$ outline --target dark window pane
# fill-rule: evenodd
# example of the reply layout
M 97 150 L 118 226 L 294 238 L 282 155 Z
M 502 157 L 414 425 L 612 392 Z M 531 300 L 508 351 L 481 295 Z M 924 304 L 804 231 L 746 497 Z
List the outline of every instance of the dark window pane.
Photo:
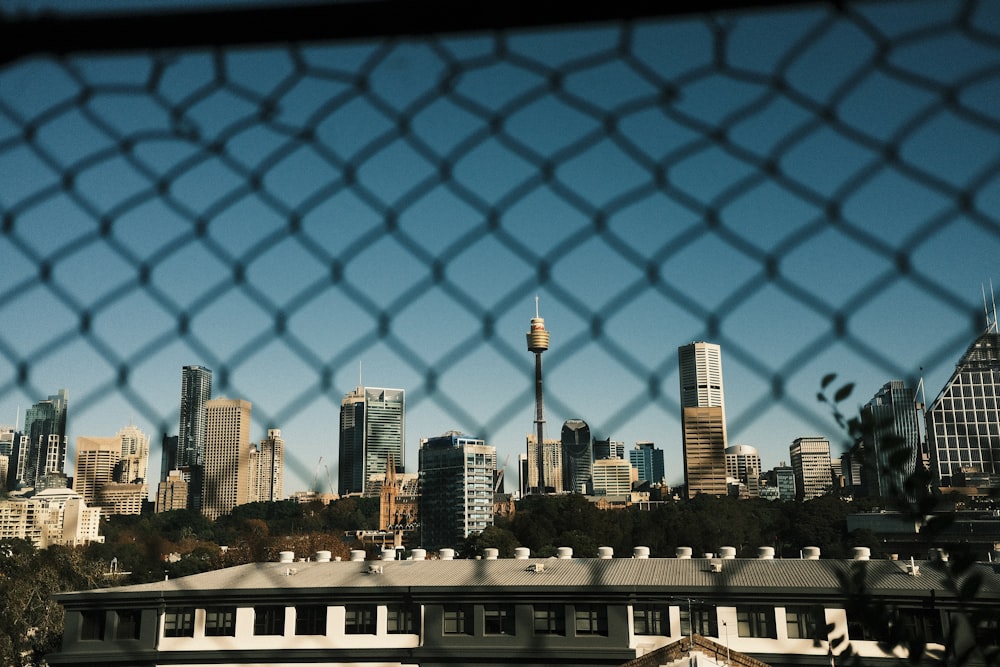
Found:
M 285 608 L 278 606 L 260 606 L 254 608 L 254 635 L 284 635 L 284 630 Z
M 326 635 L 327 607 L 323 605 L 296 605 L 296 614 L 295 635 Z
M 191 608 L 173 608 L 165 610 L 164 623 L 164 637 L 193 637 L 193 632 L 194 610 Z
M 376 632 L 376 607 L 373 605 L 347 605 L 345 619 L 345 634 L 369 634 L 374 635 Z

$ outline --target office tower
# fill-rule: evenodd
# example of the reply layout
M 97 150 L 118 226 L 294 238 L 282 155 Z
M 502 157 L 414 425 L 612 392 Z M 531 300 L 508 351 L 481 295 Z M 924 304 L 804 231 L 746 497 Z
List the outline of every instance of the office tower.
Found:
M 608 438 L 601 440 L 595 439 L 593 443 L 593 450 L 594 460 L 609 459 L 625 459 L 625 444 L 621 441 L 613 441 Z
M 518 453 L 518 483 L 519 497 L 524 498 L 529 492 L 529 467 L 528 455 L 525 453 Z
M 189 482 L 184 477 L 179 470 L 169 470 L 166 479 L 158 484 L 155 509 L 157 513 L 175 510 L 186 509 L 189 495 Z
M 251 490 L 248 502 L 271 502 L 283 500 L 283 476 L 284 442 L 279 429 L 269 429 L 265 438 L 252 448 L 250 454 Z
M 748 445 L 735 445 L 728 447 L 725 451 L 725 456 L 727 472 L 727 477 L 737 480 L 746 489 L 747 497 L 759 497 L 761 469 L 760 456 L 757 449 Z
M 562 476 L 563 472 L 561 441 L 556 439 L 545 439 L 540 454 L 535 434 L 529 434 L 526 438 L 526 443 L 528 462 L 528 487 L 529 493 L 561 493 L 564 489 Z M 543 484 L 539 485 L 539 471 L 541 471 Z
M 797 497 L 796 486 L 796 478 L 794 470 L 791 466 L 786 465 L 785 462 L 780 462 L 780 464 L 765 474 L 765 478 L 769 487 L 777 489 L 778 493 L 778 499 L 783 500 L 793 500 Z
M 170 435 L 163 433 L 161 439 L 160 482 L 166 481 L 170 471 L 178 469 L 177 462 L 177 453 L 179 437 Z
M 343 397 L 340 416 L 339 463 L 339 491 L 341 495 L 365 492 L 371 475 L 385 474 L 388 462 L 391 458 L 397 474 L 405 471 L 404 429 L 405 421 L 405 399 L 404 390 L 357 386 L 356 390 Z
M 201 494 L 201 513 L 212 521 L 229 512 L 235 507 L 248 502 L 251 484 L 249 435 L 251 416 L 251 403 L 246 400 L 219 398 L 205 401 L 205 426 L 203 477 L 203 488 Z
M 587 423 L 580 419 L 571 419 L 564 422 L 561 431 L 561 440 L 563 471 L 563 486 L 566 491 L 585 494 L 589 492 L 594 457 L 593 452 L 591 431 Z
M 115 476 L 115 482 L 132 484 L 147 482 L 149 450 L 149 437 L 132 423 L 118 431 L 115 437 L 120 442 L 121 450 L 121 458 Z
M 422 439 L 419 454 L 421 546 L 430 549 L 458 546 L 469 535 L 481 532 L 493 523 L 494 479 L 497 467 L 495 447 L 486 445 L 483 440 L 469 437 L 453 432 L 434 438 Z
M 98 502 L 98 491 L 103 485 L 114 481 L 114 470 L 121 457 L 121 442 L 113 437 L 87 437 L 79 436 L 76 442 L 75 465 L 73 488 L 83 499 L 88 506 L 96 506 Z
M 20 446 L 20 433 L 17 426 L 12 427 L 8 425 L 0 425 L 0 456 L 5 458 L 4 472 L 0 476 L 0 484 L 3 488 L 8 490 L 13 489 L 16 482 L 15 477 L 18 451 Z
M 544 319 L 539 316 L 538 305 L 538 299 L 536 295 L 535 300 L 536 312 L 535 317 L 531 319 L 529 331 L 526 335 L 528 350 L 535 354 L 535 442 L 545 444 L 544 431 L 543 384 L 542 379 L 542 355 L 549 347 L 549 335 L 544 325 Z M 544 480 L 546 475 L 543 469 L 545 457 L 536 457 L 536 469 L 534 478 L 537 484 L 539 480 Z M 533 488 L 534 492 L 542 494 L 547 491 L 544 483 Z
M 801 437 L 795 439 L 790 446 L 791 466 L 794 472 L 796 487 L 796 498 L 801 499 L 807 499 L 827 494 L 832 489 L 832 466 L 829 440 L 822 437 Z
M 60 389 L 58 393 L 36 403 L 27 410 L 19 450 L 16 475 L 19 483 L 29 487 L 39 487 L 43 483 L 42 477 L 50 473 L 63 473 L 66 459 L 66 422 L 68 395 L 66 389 Z
M 915 392 L 901 381 L 894 380 L 885 384 L 861 410 L 863 466 L 862 473 L 862 492 L 867 496 L 897 497 L 903 491 L 905 480 L 915 472 L 920 446 L 920 434 Z
M 175 464 L 189 482 L 188 508 L 200 511 L 202 504 L 205 440 L 205 403 L 212 398 L 212 370 L 198 365 L 182 366 L 180 413 L 177 445 Z
M 1000 338 L 994 318 L 985 332 L 973 342 L 959 361 L 954 372 L 926 412 L 926 426 L 932 471 L 936 484 L 941 488 L 972 486 L 983 488 L 1000 488 Z
M 607 458 L 594 461 L 593 469 L 592 494 L 598 496 L 626 496 L 630 494 L 632 489 L 632 465 L 627 461 L 621 458 Z
M 121 514 L 139 514 L 148 494 L 145 478 L 148 465 L 148 437 L 137 427 L 131 424 L 121 429 L 114 437 L 78 437 L 76 444 L 75 469 L 73 487 L 89 506 L 100 506 L 104 515 Z
M 635 447 L 629 451 L 629 460 L 631 464 L 637 471 L 637 480 L 651 484 L 662 484 L 665 476 L 664 461 L 664 450 L 657 449 L 653 442 L 636 442 Z
M 679 373 L 685 481 L 687 497 L 692 498 L 700 493 L 718 496 L 727 496 L 725 457 L 727 441 L 720 346 L 705 342 L 693 342 L 678 348 Z

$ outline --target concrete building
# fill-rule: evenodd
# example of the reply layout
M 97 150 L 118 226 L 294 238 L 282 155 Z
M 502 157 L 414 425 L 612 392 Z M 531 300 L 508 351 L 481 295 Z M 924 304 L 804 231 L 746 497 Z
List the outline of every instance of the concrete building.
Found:
M 84 500 L 89 505 L 94 506 L 98 505 L 98 491 L 104 485 L 115 481 L 114 470 L 121 458 L 121 442 L 113 437 L 89 437 L 79 436 L 76 443 L 75 466 L 73 488 Z
M 280 562 L 253 563 L 166 581 L 60 594 L 55 599 L 66 609 L 61 649 L 45 657 L 51 666 L 110 667 L 121 665 L 322 665 L 326 667 L 444 667 L 458 664 L 503 667 L 669 665 L 706 667 L 684 643 L 692 640 L 719 663 L 760 667 L 824 667 L 853 659 L 873 667 L 934 663 L 931 654 L 943 651 L 942 638 L 951 637 L 959 654 L 977 639 L 958 614 L 973 612 L 995 623 L 1000 602 L 1000 576 L 991 563 L 972 564 L 970 573 L 982 580 L 975 598 L 959 599 L 949 581 L 951 570 L 937 562 L 872 560 L 860 549 L 855 560 L 821 559 L 775 559 L 765 546 L 759 558 L 736 558 L 720 547 L 721 558 L 648 558 L 648 549 L 640 547 L 620 558 L 604 548 L 599 558 L 576 558 L 566 549 L 556 558 L 533 558 L 525 552 L 512 559 L 496 559 L 490 551 L 475 560 L 427 559 L 416 549 L 409 560 L 364 561 L 364 552 L 354 552 L 350 561 L 330 562 L 329 554 L 284 554 Z M 874 604 L 889 604 L 897 618 L 894 627 L 911 629 L 927 639 L 926 655 L 908 656 L 905 649 L 886 653 L 880 645 L 881 629 L 862 615 L 868 608 L 845 603 L 844 576 L 864 566 L 868 594 Z M 987 626 L 982 640 L 997 641 Z M 676 648 L 673 657 L 660 652 Z
M 583 419 L 572 419 L 565 421 L 561 429 L 561 450 L 563 473 L 563 487 L 565 491 L 585 494 L 589 492 L 591 482 L 592 468 L 594 457 L 591 431 L 588 424 Z
M 679 348 L 678 353 L 685 482 L 687 497 L 691 498 L 700 493 L 717 496 L 725 496 L 728 492 L 726 480 L 725 451 L 728 447 L 720 345 L 704 342 L 693 342 Z
M 734 479 L 740 484 L 741 488 L 746 490 L 746 496 L 752 498 L 760 497 L 761 460 L 758 450 L 754 447 L 747 445 L 735 445 L 728 447 L 725 451 L 725 457 L 727 473 L 727 477 Z
M 997 331 L 996 321 L 992 321 L 986 331 L 971 344 L 959 361 L 952 375 L 926 411 L 926 426 L 932 473 L 938 487 L 976 487 L 988 489 L 1000 488 L 1000 335 Z
M 206 425 L 203 481 L 201 514 L 212 520 L 228 513 L 235 507 L 250 502 L 251 479 L 249 434 L 251 417 L 251 402 L 239 399 L 217 398 L 205 402 L 205 421 Z
M 78 546 L 94 542 L 103 542 L 103 536 L 99 535 L 101 508 L 89 507 L 79 494 L 68 488 L 44 490 L 29 498 L 16 498 L 0 501 L 0 543 L 7 539 L 22 539 L 30 542 L 37 548 L 46 548 L 51 545 Z
M 160 482 L 157 489 L 155 511 L 159 513 L 173 510 L 186 509 L 189 497 L 189 482 L 179 470 L 170 470 L 165 481 Z
M 148 498 L 148 486 L 145 482 L 148 466 L 148 437 L 133 424 L 123 427 L 114 437 L 77 437 L 73 486 L 89 506 L 101 507 L 105 515 L 118 514 L 140 514 L 143 502 Z
M 607 459 L 626 459 L 624 441 L 614 441 L 609 437 L 604 439 L 595 439 L 593 443 L 593 452 L 594 460 Z
M 480 533 L 495 522 L 493 505 L 494 481 L 497 469 L 496 448 L 488 445 L 482 439 L 470 438 L 454 431 L 438 437 L 422 439 L 419 451 L 420 498 L 419 503 L 421 546 L 430 550 L 456 546 L 471 534 Z
M 339 448 L 339 495 L 365 492 L 368 481 L 372 475 L 385 474 L 388 460 L 392 460 L 398 473 L 405 472 L 405 390 L 358 386 L 354 391 L 346 395 L 342 400 L 340 415 Z
M 269 429 L 266 438 L 262 439 L 259 444 L 252 447 L 250 453 L 250 468 L 251 488 L 248 502 L 273 502 L 283 500 L 283 481 L 285 444 L 279 429 Z
M 833 484 L 832 469 L 829 440 L 822 437 L 801 437 L 795 439 L 790 446 L 790 456 L 791 466 L 794 472 L 796 488 L 796 498 L 801 499 L 807 499 L 824 495 L 830 492 Z
M 608 458 L 596 460 L 593 465 L 592 475 L 593 479 L 593 488 L 592 495 L 599 496 L 627 496 L 631 494 L 634 469 L 628 460 L 621 459 Z
M 544 493 L 560 493 L 564 491 L 562 454 L 561 439 L 545 439 L 540 453 L 537 443 L 537 436 L 533 433 L 526 436 L 527 457 L 527 481 L 529 493 L 537 492 L 539 487 L 538 473 L 540 468 L 544 473 L 543 487 Z M 539 465 L 539 457 L 541 457 L 541 465 Z

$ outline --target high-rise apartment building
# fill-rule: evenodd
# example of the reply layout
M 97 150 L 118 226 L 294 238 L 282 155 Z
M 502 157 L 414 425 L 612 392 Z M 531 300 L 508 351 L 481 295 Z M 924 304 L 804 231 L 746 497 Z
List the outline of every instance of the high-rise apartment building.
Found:
M 915 471 L 921 446 L 920 430 L 915 392 L 902 381 L 894 380 L 885 384 L 860 411 L 863 438 L 864 466 L 862 470 L 862 489 L 866 496 L 897 497 L 904 488 L 905 481 Z
M 56 394 L 34 404 L 26 413 L 25 422 L 19 446 L 16 474 L 19 483 L 29 487 L 36 487 L 44 486 L 42 477 L 49 474 L 64 474 L 67 444 L 66 435 L 66 422 L 68 399 L 68 392 L 61 388 Z
M 654 442 L 641 441 L 636 443 L 634 448 L 629 451 L 629 461 L 636 471 L 638 481 L 653 484 L 662 484 L 665 478 L 664 459 L 664 451 L 656 448 Z
M 115 474 L 116 482 L 133 484 L 147 482 L 149 451 L 149 438 L 143 431 L 133 424 L 129 424 L 120 430 L 114 437 L 119 440 L 121 447 L 121 459 Z
M 228 513 L 235 507 L 249 502 L 251 483 L 250 456 L 250 439 L 251 403 L 246 400 L 220 398 L 205 401 L 205 436 L 203 486 L 201 494 L 201 514 L 212 520 Z
M 997 331 L 996 322 L 992 322 L 986 331 L 973 342 L 959 361 L 954 372 L 926 412 L 927 435 L 933 476 L 938 487 L 975 486 L 1000 489 L 1000 335 Z
M 340 415 L 339 461 L 339 491 L 341 495 L 364 492 L 368 483 L 369 476 L 378 474 L 385 475 L 390 459 L 397 473 L 402 473 L 405 469 L 404 427 L 405 423 L 405 390 L 357 386 L 356 390 L 343 397 Z
M 760 455 L 756 448 L 748 445 L 736 445 L 728 447 L 725 451 L 725 456 L 727 472 L 727 477 L 736 480 L 746 492 L 747 497 L 755 498 L 759 496 L 761 469 Z
M 140 514 L 143 502 L 148 498 L 148 487 L 145 482 L 148 466 L 148 437 L 135 425 L 131 424 L 121 429 L 114 437 L 77 437 L 73 489 L 82 496 L 87 505 L 100 508 L 105 515 L 120 514 Z
M 563 471 L 563 485 L 565 490 L 574 493 L 588 493 L 590 488 L 592 474 L 593 452 L 591 431 L 587 423 L 580 419 L 571 419 L 564 422 L 561 431 L 561 440 Z
M 704 342 L 693 342 L 679 348 L 678 353 L 685 482 L 688 499 L 701 493 L 717 496 L 727 496 L 725 456 L 727 440 L 720 345 Z
M 561 440 L 555 439 L 545 439 L 540 449 L 537 444 L 537 436 L 533 433 L 527 435 L 526 440 L 528 469 L 527 473 L 528 493 L 560 493 L 564 491 L 563 480 L 563 469 Z M 538 480 L 539 470 L 542 470 L 543 478 L 541 488 Z
M 284 450 L 285 444 L 279 429 L 269 429 L 266 438 L 262 439 L 259 444 L 252 447 L 250 454 L 251 490 L 249 497 L 249 502 L 275 502 L 283 499 L 283 472 Z
M 795 474 L 796 494 L 798 499 L 808 499 L 824 495 L 830 492 L 833 484 L 832 473 L 832 466 L 829 440 L 822 437 L 801 437 L 795 439 L 790 446 L 790 456 L 791 466 Z
M 201 511 L 202 499 L 206 428 L 205 403 L 212 398 L 212 370 L 199 365 L 182 366 L 180 413 L 175 464 L 189 482 L 189 491 L 188 508 Z
M 433 549 L 456 546 L 470 535 L 481 532 L 494 522 L 494 480 L 497 468 L 496 447 L 485 445 L 485 441 L 452 432 L 439 437 L 422 439 L 419 452 L 421 544 L 424 548 Z

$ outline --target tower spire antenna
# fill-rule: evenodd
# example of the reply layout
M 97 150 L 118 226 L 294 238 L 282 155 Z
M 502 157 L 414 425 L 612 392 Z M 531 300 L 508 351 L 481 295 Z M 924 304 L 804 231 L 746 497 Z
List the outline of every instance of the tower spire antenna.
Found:
M 991 292 L 991 298 L 993 314 L 993 332 L 996 333 L 998 332 L 998 326 L 996 308 L 995 296 L 993 287 L 992 278 L 990 278 Z
M 545 494 L 544 465 L 544 417 L 542 379 L 542 353 L 549 348 L 549 332 L 545 329 L 544 320 L 539 315 L 537 294 L 535 298 L 536 316 L 531 320 L 529 332 L 526 334 L 528 350 L 535 354 L 535 382 L 536 390 L 535 394 L 536 412 L 535 416 L 537 457 L 537 465 L 538 483 L 536 489 L 539 494 Z

